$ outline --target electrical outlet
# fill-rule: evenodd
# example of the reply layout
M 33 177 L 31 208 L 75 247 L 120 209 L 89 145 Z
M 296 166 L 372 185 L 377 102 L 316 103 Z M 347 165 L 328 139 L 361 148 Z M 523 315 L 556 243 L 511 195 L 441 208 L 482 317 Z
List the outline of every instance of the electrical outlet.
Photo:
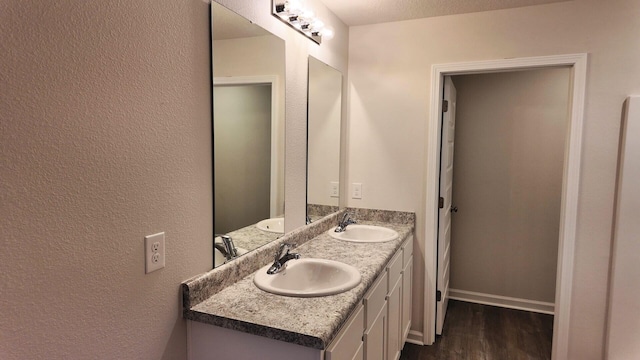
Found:
M 330 187 L 329 196 L 332 197 L 339 197 L 339 182 L 330 182 Z
M 362 199 L 362 183 L 353 183 L 352 186 L 352 198 L 355 199 Z
M 165 267 L 165 244 L 164 231 L 153 235 L 145 236 L 145 273 L 149 273 L 154 271 Z

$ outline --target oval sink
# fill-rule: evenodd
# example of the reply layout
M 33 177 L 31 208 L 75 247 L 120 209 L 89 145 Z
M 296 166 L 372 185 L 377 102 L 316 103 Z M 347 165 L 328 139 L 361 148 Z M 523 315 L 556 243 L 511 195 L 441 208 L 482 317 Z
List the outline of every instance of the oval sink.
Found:
M 327 233 L 332 237 L 336 239 L 352 242 L 370 243 L 383 242 L 394 240 L 398 238 L 398 234 L 395 230 L 384 227 L 371 225 L 363 225 L 353 224 L 347 226 L 346 230 L 342 232 L 335 232 L 333 227 Z
M 278 218 L 271 218 L 260 221 L 256 225 L 257 228 L 264 231 L 276 233 L 284 233 L 284 218 L 280 217 Z
M 267 274 L 270 264 L 257 271 L 254 277 L 254 284 L 262 290 L 275 294 L 296 297 L 314 297 L 332 295 L 344 292 L 353 288 L 359 284 L 361 280 L 360 272 L 352 266 L 336 261 L 322 259 L 305 258 L 290 260 L 286 264 L 286 268 L 278 273 L 271 275 Z

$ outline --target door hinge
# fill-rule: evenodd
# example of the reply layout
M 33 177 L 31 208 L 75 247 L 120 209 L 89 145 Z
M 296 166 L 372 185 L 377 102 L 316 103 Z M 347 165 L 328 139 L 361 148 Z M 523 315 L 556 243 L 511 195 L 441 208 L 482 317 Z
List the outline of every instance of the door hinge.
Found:
M 448 100 L 443 100 L 442 107 L 442 112 L 447 112 L 448 110 L 449 104 Z
M 436 300 L 437 302 L 441 302 L 442 300 L 442 295 L 441 291 L 437 291 L 436 296 Z
M 445 208 L 444 207 L 444 199 L 443 197 L 439 197 L 438 205 L 439 209 Z

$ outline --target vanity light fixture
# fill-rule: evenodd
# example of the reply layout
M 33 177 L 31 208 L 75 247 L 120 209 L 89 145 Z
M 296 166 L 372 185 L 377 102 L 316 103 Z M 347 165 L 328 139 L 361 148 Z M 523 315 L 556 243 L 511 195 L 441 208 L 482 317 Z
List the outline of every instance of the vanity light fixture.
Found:
M 321 20 L 317 18 L 312 10 L 304 6 L 301 0 L 272 0 L 272 15 L 273 15 L 299 32 L 318 44 L 320 44 L 323 38 L 327 39 L 331 39 L 334 34 L 332 29 L 324 24 Z

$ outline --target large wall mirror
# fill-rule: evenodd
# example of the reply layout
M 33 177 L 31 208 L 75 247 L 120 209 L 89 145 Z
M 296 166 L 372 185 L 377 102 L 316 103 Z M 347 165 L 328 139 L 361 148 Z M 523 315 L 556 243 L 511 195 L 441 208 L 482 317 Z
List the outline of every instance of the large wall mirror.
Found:
M 218 266 L 281 236 L 284 228 L 284 144 L 285 44 L 283 40 L 219 4 L 212 2 L 211 7 L 212 35 L 213 111 L 213 146 L 214 228 L 214 267 Z
M 312 221 L 338 210 L 339 206 L 340 172 L 340 144 L 342 104 L 342 75 L 339 71 L 312 57 L 309 57 L 308 74 L 308 143 L 307 156 L 307 221 Z

